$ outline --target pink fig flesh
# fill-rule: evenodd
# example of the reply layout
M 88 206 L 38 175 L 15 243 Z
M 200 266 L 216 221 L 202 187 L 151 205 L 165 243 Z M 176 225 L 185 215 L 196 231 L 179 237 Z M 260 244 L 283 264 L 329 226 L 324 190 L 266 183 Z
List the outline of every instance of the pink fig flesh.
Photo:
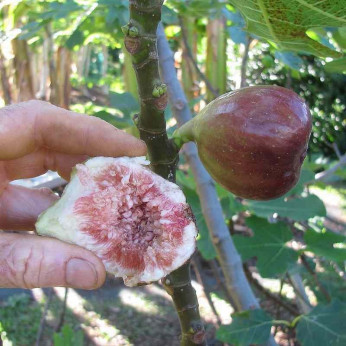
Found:
M 223 95 L 209 104 L 190 122 L 177 131 L 177 135 L 185 142 L 193 139 L 197 144 L 199 156 L 205 167 L 216 181 L 237 196 L 249 199 L 260 200 L 268 200 L 282 196 L 296 184 L 299 178 L 301 166 L 305 158 L 312 125 L 310 112 L 307 106 L 299 96 L 291 90 L 276 86 L 255 86 L 242 89 Z
M 94 252 L 103 262 L 108 272 L 123 278 L 126 285 L 131 286 L 159 280 L 186 262 L 194 252 L 197 232 L 191 211 L 182 192 L 177 185 L 169 182 L 152 172 L 145 166 L 149 163 L 142 158 L 93 158 L 82 164 L 77 165 L 74 174 L 61 199 L 41 215 L 36 225 L 38 234 L 51 236 L 86 248 Z

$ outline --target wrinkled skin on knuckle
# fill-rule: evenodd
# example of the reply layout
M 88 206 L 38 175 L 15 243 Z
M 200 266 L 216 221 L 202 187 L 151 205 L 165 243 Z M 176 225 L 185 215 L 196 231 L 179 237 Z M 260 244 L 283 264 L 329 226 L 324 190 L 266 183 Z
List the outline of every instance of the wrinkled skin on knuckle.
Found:
M 0 244 L 0 252 L 1 256 L 0 261 L 0 287 L 14 287 L 15 285 L 15 273 L 10 256 L 12 249 L 12 244 L 5 242 L 1 243 Z
M 35 249 L 32 245 L 26 246 L 22 244 L 22 240 L 18 240 L 9 245 L 5 246 L 5 250 L 3 253 L 3 262 L 1 266 L 5 279 L 5 285 L 8 287 L 17 287 L 29 289 L 40 287 L 40 278 L 42 270 L 42 265 L 44 257 L 43 249 Z

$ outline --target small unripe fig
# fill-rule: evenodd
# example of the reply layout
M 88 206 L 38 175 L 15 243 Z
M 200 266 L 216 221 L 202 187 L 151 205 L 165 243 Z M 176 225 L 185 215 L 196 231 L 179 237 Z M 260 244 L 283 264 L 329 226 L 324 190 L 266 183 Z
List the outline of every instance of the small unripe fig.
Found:
M 275 64 L 274 59 L 269 55 L 265 55 L 262 59 L 261 61 L 264 67 L 269 68 L 274 66 Z
M 300 174 L 300 169 L 306 155 L 312 125 L 310 111 L 302 99 L 294 92 L 286 88 L 275 86 L 255 86 L 241 89 L 224 95 L 211 102 L 194 118 L 176 131 L 173 137 L 178 145 L 192 140 L 196 142 L 200 158 L 205 167 L 216 181 L 237 196 L 249 199 L 260 200 L 266 200 L 280 197 L 290 190 L 297 182 Z
M 139 29 L 138 31 L 137 27 L 132 26 L 130 27 L 129 28 L 128 35 L 131 37 L 138 37 L 139 33 Z

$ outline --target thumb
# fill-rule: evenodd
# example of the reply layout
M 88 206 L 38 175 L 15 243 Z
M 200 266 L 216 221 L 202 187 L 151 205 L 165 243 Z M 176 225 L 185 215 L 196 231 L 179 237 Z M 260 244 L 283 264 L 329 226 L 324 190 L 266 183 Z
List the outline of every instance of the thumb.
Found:
M 0 287 L 32 288 L 41 287 L 55 287 L 59 286 L 83 289 L 94 289 L 100 287 L 103 283 L 105 279 L 105 269 L 100 259 L 89 251 L 75 245 L 67 244 L 55 239 L 35 236 L 35 235 L 0 233 Z

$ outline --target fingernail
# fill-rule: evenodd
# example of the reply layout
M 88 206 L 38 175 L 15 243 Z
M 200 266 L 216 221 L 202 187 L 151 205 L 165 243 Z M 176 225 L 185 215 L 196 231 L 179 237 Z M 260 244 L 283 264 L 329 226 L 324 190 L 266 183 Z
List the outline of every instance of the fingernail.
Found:
M 98 280 L 97 272 L 93 264 L 85 260 L 77 258 L 73 258 L 68 261 L 66 268 L 66 279 L 67 285 L 74 288 L 87 289 L 91 289 L 95 288 Z

